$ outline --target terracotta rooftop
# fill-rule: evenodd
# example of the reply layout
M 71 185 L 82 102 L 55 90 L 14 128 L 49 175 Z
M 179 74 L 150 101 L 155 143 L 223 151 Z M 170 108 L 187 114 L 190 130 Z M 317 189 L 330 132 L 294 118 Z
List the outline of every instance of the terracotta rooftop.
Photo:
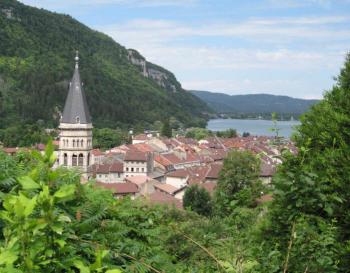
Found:
M 138 151 L 132 151 L 130 150 L 126 152 L 125 156 L 124 161 L 147 161 L 147 153 Z
M 91 152 L 92 155 L 97 156 L 102 156 L 103 154 L 103 152 L 99 149 L 93 149 Z
M 154 157 L 154 161 L 158 162 L 161 165 L 165 167 L 170 166 L 173 164 L 167 159 L 161 155 L 156 154 Z
M 137 185 L 139 186 L 145 183 L 150 180 L 151 180 L 153 179 L 147 176 L 144 176 L 138 175 L 136 176 L 126 177 L 125 180 L 132 183 Z
M 182 202 L 174 197 L 168 194 L 162 192 L 156 191 L 146 197 L 151 203 L 156 204 L 161 204 L 173 206 L 180 209 L 182 208 Z
M 136 143 L 138 144 L 133 144 L 133 145 L 135 148 L 136 149 L 139 151 L 144 152 L 154 152 L 154 149 L 149 145 L 145 143 Z
M 172 163 L 170 164 L 177 164 L 182 163 L 182 160 L 179 158 L 173 153 L 170 153 L 166 154 L 162 154 L 162 156 L 168 160 L 170 162 Z
M 3 151 L 8 154 L 12 154 L 17 152 L 18 150 L 19 152 L 19 148 L 17 147 L 6 147 L 8 148 L 3 148 Z
M 217 185 L 217 183 L 213 182 L 207 182 L 199 185 L 204 188 L 211 194 L 213 194 Z
M 211 164 L 210 167 L 210 169 L 206 176 L 206 178 L 218 179 L 219 178 L 219 174 L 223 166 L 223 164 Z
M 171 195 L 173 195 L 176 191 L 180 190 L 179 189 L 169 184 L 159 183 L 157 183 L 153 186 L 156 188 Z
M 129 182 L 123 183 L 108 183 L 96 182 L 96 185 L 100 187 L 102 187 L 106 189 L 112 190 L 113 193 L 119 194 L 123 194 L 136 193 L 139 191 L 137 186 L 134 184 Z
M 95 164 L 91 166 L 91 168 L 94 173 L 104 174 L 111 173 L 122 173 L 123 171 L 123 163 L 121 162 L 115 162 L 111 164 Z
M 188 183 L 189 185 L 196 184 L 200 184 L 204 182 L 207 174 L 208 173 L 210 169 L 209 166 L 198 166 L 194 167 L 188 168 L 188 170 L 190 174 L 190 179 L 189 177 Z
M 189 174 L 188 170 L 184 169 L 181 169 L 171 172 L 168 173 L 167 176 L 172 177 L 185 178 L 190 175 Z

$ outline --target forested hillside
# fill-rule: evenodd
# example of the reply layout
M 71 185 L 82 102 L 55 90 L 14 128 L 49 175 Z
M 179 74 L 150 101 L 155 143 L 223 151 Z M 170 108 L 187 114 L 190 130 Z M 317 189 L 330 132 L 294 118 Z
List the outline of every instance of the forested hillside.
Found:
M 191 91 L 191 93 L 202 99 L 204 101 L 214 110 L 219 113 L 255 114 L 269 114 L 273 112 L 281 114 L 291 114 L 297 116 L 305 112 L 314 104 L 318 102 L 318 100 L 312 100 L 298 99 L 286 96 L 280 96 L 265 94 L 234 95 L 230 95 L 205 91 Z
M 138 66 L 131 62 L 128 50 L 104 34 L 90 29 L 69 16 L 50 12 L 44 10 L 26 6 L 14 0 L 1 0 L 0 5 L 0 129 L 19 122 L 36 123 L 42 119 L 45 126 L 52 127 L 56 126 L 66 98 L 69 83 L 74 67 L 75 50 L 79 49 L 81 74 L 88 100 L 94 126 L 101 127 L 118 127 L 129 128 L 136 125 L 147 127 L 155 121 L 173 117 L 188 126 L 197 126 L 206 124 L 202 114 L 210 110 L 202 101 L 188 92 L 183 90 L 172 73 L 155 65 L 148 63 L 148 67 L 156 68 L 151 71 L 155 75 L 160 68 L 165 80 L 161 83 L 153 78 L 142 75 Z

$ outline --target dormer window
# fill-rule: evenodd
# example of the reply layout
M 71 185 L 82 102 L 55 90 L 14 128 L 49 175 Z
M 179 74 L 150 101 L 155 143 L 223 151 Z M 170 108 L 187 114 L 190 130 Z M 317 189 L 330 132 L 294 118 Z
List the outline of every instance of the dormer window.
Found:
M 76 118 L 76 123 L 80 123 L 80 117 L 78 115 Z

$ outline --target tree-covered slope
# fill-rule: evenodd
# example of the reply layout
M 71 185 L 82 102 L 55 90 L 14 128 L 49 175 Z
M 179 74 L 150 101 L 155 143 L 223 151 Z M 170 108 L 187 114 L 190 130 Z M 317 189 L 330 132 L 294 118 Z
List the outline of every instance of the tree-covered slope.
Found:
M 318 100 L 310 100 L 298 99 L 286 96 L 278 96 L 266 94 L 233 95 L 229 95 L 221 93 L 216 93 L 205 91 L 191 91 L 191 93 L 197 96 L 204 101 L 218 113 L 239 113 L 243 114 L 262 113 L 270 113 L 274 112 L 279 113 L 287 113 L 299 115 L 307 111 L 310 107 L 312 105 L 318 102 Z
M 169 71 L 162 69 L 166 76 L 164 80 L 167 85 L 161 86 L 155 79 L 142 75 L 138 66 L 131 62 L 128 50 L 106 35 L 89 28 L 67 15 L 63 15 L 27 6 L 13 0 L 1 0 L 0 5 L 0 127 L 6 127 L 21 120 L 30 123 L 34 123 L 42 119 L 47 126 L 56 126 L 67 94 L 68 86 L 74 67 L 74 60 L 75 50 L 79 49 L 81 75 L 84 85 L 94 125 L 98 127 L 112 127 L 121 126 L 126 128 L 137 125 L 147 126 L 157 120 L 172 116 L 187 125 L 197 125 L 204 122 L 203 113 L 210 110 L 201 100 L 184 90 Z M 168 88 L 168 81 L 173 81 L 177 87 L 175 91 Z

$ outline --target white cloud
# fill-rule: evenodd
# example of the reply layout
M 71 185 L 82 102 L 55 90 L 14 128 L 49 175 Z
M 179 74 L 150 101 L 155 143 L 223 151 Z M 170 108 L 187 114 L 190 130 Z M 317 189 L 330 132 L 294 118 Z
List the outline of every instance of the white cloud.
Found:
M 332 41 L 350 37 L 350 30 L 345 28 L 333 28 L 331 24 L 350 22 L 350 17 L 335 16 L 331 17 L 325 17 L 280 18 L 274 19 L 251 19 L 237 23 L 219 22 L 209 23 L 198 25 L 188 25 L 166 20 L 157 20 L 141 19 L 129 21 L 124 24 L 101 26 L 97 26 L 97 28 L 124 42 L 132 44 L 139 41 L 145 41 L 153 43 L 166 43 L 178 38 L 211 37 L 241 38 L 247 40 L 271 42 L 291 42 L 302 39 L 308 41 L 318 42 L 323 40 Z
M 333 24 L 345 23 L 349 22 L 350 18 L 339 16 L 328 16 L 326 17 L 307 17 L 263 19 L 253 18 L 237 23 L 217 22 L 198 25 L 187 25 L 173 21 L 165 20 L 149 20 L 143 19 L 133 20 L 119 25 L 101 26 L 97 28 L 110 35 L 117 41 L 128 47 L 137 49 L 150 61 L 161 65 L 174 72 L 185 88 L 192 89 L 242 92 L 248 90 L 259 92 L 274 92 L 278 94 L 284 91 L 291 95 L 292 90 L 298 90 L 302 95 L 294 94 L 298 97 L 305 96 L 320 97 L 322 84 L 310 86 L 305 78 L 281 79 L 280 72 L 285 74 L 289 71 L 297 71 L 301 74 L 308 74 L 312 77 L 312 70 L 316 73 L 327 70 L 332 74 L 322 83 L 327 82 L 327 88 L 331 87 L 331 76 L 335 75 L 343 62 L 348 45 L 343 41 L 350 41 L 350 29 L 332 28 Z M 269 70 L 272 74 L 268 80 L 245 78 L 241 79 L 233 79 L 229 74 L 242 73 L 242 71 L 255 74 L 264 73 Z M 235 41 L 241 39 L 249 40 L 254 45 L 246 48 Z M 192 41 L 202 37 L 211 42 L 207 44 Z M 305 46 L 307 40 L 309 45 Z

